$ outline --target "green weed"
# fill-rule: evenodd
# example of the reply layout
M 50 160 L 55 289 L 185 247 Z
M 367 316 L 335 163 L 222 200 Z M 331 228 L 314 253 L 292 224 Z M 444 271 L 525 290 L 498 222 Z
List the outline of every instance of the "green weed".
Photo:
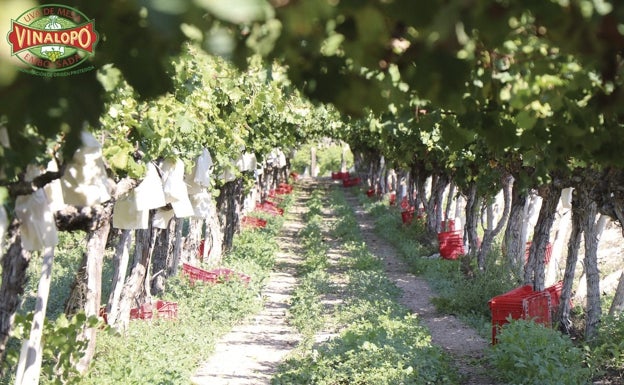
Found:
M 590 372 L 588 368 L 582 365 L 584 353 L 581 349 L 574 346 L 571 340 L 557 331 L 527 320 L 513 320 L 503 326 L 498 336 L 498 343 L 488 351 L 488 360 L 496 369 L 496 374 L 504 381 L 509 384 L 526 385 L 557 385 L 561 384 L 572 385 L 582 385 L 587 384 L 590 378 Z

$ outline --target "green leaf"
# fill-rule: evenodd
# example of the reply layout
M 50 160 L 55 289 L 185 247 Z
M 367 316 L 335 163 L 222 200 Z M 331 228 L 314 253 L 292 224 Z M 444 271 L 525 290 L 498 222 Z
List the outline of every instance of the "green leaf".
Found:
M 528 130 L 532 129 L 535 125 L 537 121 L 537 117 L 530 111 L 524 110 L 522 111 L 516 115 L 516 121 L 518 125 L 518 127 L 524 130 Z

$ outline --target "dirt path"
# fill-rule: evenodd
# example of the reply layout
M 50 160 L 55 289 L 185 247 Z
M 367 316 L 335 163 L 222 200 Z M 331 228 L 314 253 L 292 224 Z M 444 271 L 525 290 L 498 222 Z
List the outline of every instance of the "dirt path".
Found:
M 300 335 L 286 323 L 286 314 L 290 297 L 296 283 L 295 275 L 297 264 L 301 263 L 302 250 L 297 240 L 297 233 L 303 227 L 302 214 L 306 212 L 305 202 L 309 196 L 310 187 L 307 181 L 307 187 L 300 190 L 298 199 L 294 202 L 278 240 L 280 247 L 276 268 L 263 292 L 265 307 L 260 313 L 250 318 L 243 324 L 236 327 L 218 343 L 212 356 L 197 371 L 190 381 L 197 385 L 268 385 L 278 365 L 297 345 L 301 339 Z M 403 290 L 402 303 L 417 314 L 430 331 L 433 343 L 440 346 L 452 356 L 463 379 L 460 385 L 500 385 L 487 376 L 486 370 L 480 367 L 478 361 L 489 343 L 455 317 L 437 314 L 429 299 L 434 295 L 425 280 L 405 272 L 409 269 L 398 256 L 394 247 L 375 234 L 372 220 L 364 211 L 355 196 L 347 193 L 347 199 L 355 211 L 363 237 L 372 253 L 383 259 L 390 279 Z M 334 264 L 341 256 L 337 249 L 340 241 L 328 238 L 330 245 L 329 255 Z M 330 324 L 327 329 L 317 335 L 317 342 L 326 340 L 335 334 Z M 326 298 L 326 307 L 339 306 L 340 298 Z M 330 212 L 324 211 L 328 223 L 332 220 Z
M 301 261 L 301 247 L 297 241 L 297 233 L 303 226 L 301 216 L 306 211 L 305 202 L 309 194 L 303 189 L 290 209 L 278 240 L 280 248 L 277 258 L 275 271 L 271 273 L 268 283 L 262 293 L 265 301 L 264 309 L 258 314 L 248 319 L 241 325 L 235 327 L 216 344 L 215 351 L 207 362 L 203 364 L 191 379 L 192 383 L 198 385 L 258 385 L 269 384 L 277 366 L 290 351 L 299 343 L 300 335 L 286 323 L 286 314 L 290 297 L 296 283 L 295 275 L 297 266 Z
M 363 237 L 372 253 L 383 259 L 388 276 L 403 292 L 401 303 L 418 315 L 424 325 L 429 329 L 433 344 L 440 346 L 454 358 L 455 364 L 462 378 L 461 385 L 500 385 L 486 374 L 486 368 L 481 367 L 478 361 L 482 356 L 489 343 L 469 327 L 454 316 L 438 314 L 429 299 L 435 296 L 424 279 L 407 273 L 408 267 L 398 256 L 394 247 L 375 233 L 373 220 L 363 209 L 359 203 L 357 197 L 352 194 L 346 194 L 347 200 L 354 209 Z

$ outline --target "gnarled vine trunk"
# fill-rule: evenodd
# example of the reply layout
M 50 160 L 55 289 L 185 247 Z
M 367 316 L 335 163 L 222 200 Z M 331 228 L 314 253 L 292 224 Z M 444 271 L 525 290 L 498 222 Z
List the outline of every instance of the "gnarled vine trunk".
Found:
M 435 179 L 435 183 L 432 182 L 432 193 L 433 215 L 427 215 L 427 224 L 434 233 L 438 233 L 441 229 L 441 225 L 443 210 L 443 203 L 444 193 L 450 181 L 449 177 L 443 174 L 441 174 Z
M 526 205 L 527 197 L 526 189 L 521 187 L 519 183 L 513 183 L 511 195 L 511 206 L 503 240 L 503 252 L 509 265 L 519 278 L 522 274 L 522 269 L 524 265 L 524 252 L 525 246 L 522 237 L 522 223 L 524 220 L 524 206 Z
M 444 214 L 443 219 L 444 219 L 446 224 L 448 224 L 450 220 L 454 220 L 455 218 L 454 216 L 450 218 L 450 214 L 453 201 L 455 193 L 455 185 L 451 180 L 449 187 L 446 205 L 444 210 Z M 448 229 L 441 229 L 441 231 L 445 231 Z
M 8 229 L 8 242 L 9 246 L 7 251 L 2 258 L 2 280 L 0 284 L 0 362 L 4 362 L 7 344 L 13 323 L 14 316 L 19 306 L 21 296 L 23 295 L 26 281 L 26 273 L 31 257 L 31 253 L 22 247 L 19 224 L 18 220 L 14 219 Z M 4 373 L 4 367 L 0 371 Z
M 86 317 L 98 316 L 101 303 L 101 294 L 103 259 L 111 223 L 113 205 L 110 203 L 105 206 L 105 210 L 103 214 L 99 219 L 97 229 L 88 234 L 86 252 L 87 257 L 86 270 L 86 301 L 84 305 L 84 309 Z M 96 335 L 97 329 L 93 327 L 84 330 L 82 335 L 77 338 L 88 340 L 87 348 L 85 353 L 78 363 L 77 368 L 80 373 L 85 373 L 95 353 Z
M 159 229 L 155 238 L 154 250 L 152 257 L 151 293 L 154 295 L 162 294 L 165 290 L 166 281 L 169 276 L 169 268 L 173 254 L 173 242 L 175 235 L 175 221 L 171 218 L 166 229 Z
M 596 336 L 597 328 L 601 315 L 600 288 L 600 276 L 597 258 L 597 251 L 599 240 L 599 223 L 596 223 L 596 218 L 598 211 L 596 202 L 592 200 L 586 193 L 580 192 L 579 204 L 583 213 L 581 223 L 584 235 L 585 253 L 584 264 L 587 287 L 586 310 L 585 340 L 591 340 Z
M 617 288 L 614 297 L 613 301 L 609 309 L 609 315 L 613 316 L 613 315 L 622 313 L 624 310 L 624 271 L 620 276 Z
M 240 223 L 240 215 L 242 208 L 244 195 L 242 178 L 237 178 L 236 180 L 226 183 L 221 187 L 219 196 L 217 200 L 217 210 L 219 214 L 219 219 L 223 235 L 223 251 L 226 251 L 232 248 L 234 234 L 238 231 Z
M 119 237 L 115 252 L 114 258 L 113 281 L 106 310 L 107 314 L 107 321 L 109 325 L 114 325 L 117 321 L 119 313 L 119 303 L 121 296 L 124 282 L 127 272 L 129 261 L 129 256 L 132 240 L 132 230 L 122 230 Z
M 135 247 L 133 257 L 133 264 L 130 274 L 126 279 L 119 303 L 119 315 L 115 324 L 117 329 L 124 330 L 128 327 L 130 309 L 138 306 L 145 302 L 145 298 L 150 296 L 145 283 L 148 272 L 151 253 L 152 236 L 151 219 L 154 213 L 150 211 L 150 225 L 148 229 L 140 229 L 135 231 Z
M 540 190 L 540 195 L 543 199 L 538 218 L 534 231 L 533 240 L 530 247 L 528 260 L 525 266 L 524 283 L 532 285 L 535 291 L 540 291 L 544 290 L 545 276 L 545 259 L 546 251 L 550 238 L 550 231 L 555 220 L 556 211 L 562 189 L 554 184 L 544 185 Z
M 475 256 L 478 249 L 478 240 L 477 229 L 479 221 L 479 216 L 482 199 L 478 195 L 476 182 L 471 182 L 466 199 L 466 221 L 464 235 L 466 237 L 469 248 L 467 259 Z
M 214 265 L 220 264 L 222 258 L 223 242 L 224 234 L 222 233 L 217 212 L 215 207 L 210 216 L 205 219 L 205 248 L 209 248 L 210 252 L 207 259 L 204 260 L 204 262 Z
M 504 200 L 504 206 L 502 215 L 496 226 L 492 226 L 493 223 L 488 223 L 488 227 L 484 231 L 483 239 L 478 253 L 477 260 L 478 266 L 480 270 L 484 270 L 486 266 L 486 257 L 490 251 L 494 239 L 502 230 L 507 220 L 511 209 L 511 194 L 513 179 L 511 175 L 507 174 L 502 177 L 502 188 Z M 490 222 L 494 219 L 490 217 Z
M 567 250 L 566 265 L 560 298 L 559 317 L 559 323 L 561 330 L 567 333 L 571 333 L 572 322 L 570 318 L 572 291 L 575 275 L 575 271 L 583 232 L 581 224 L 582 218 L 581 209 L 575 199 L 572 206 L 571 227 L 571 231 Z

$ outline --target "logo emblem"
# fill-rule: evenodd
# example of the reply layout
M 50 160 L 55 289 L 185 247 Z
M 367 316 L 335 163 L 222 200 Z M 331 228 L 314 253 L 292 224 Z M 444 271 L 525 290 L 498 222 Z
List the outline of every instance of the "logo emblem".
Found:
M 98 35 L 94 27 L 94 21 L 89 19 L 77 9 L 63 5 L 55 4 L 47 4 L 30 9 L 19 16 L 16 20 L 12 20 L 11 29 L 7 36 L 8 41 L 11 46 L 11 54 L 28 66 L 38 71 L 53 72 L 70 71 L 78 66 L 94 54 L 94 48 L 98 41 Z

